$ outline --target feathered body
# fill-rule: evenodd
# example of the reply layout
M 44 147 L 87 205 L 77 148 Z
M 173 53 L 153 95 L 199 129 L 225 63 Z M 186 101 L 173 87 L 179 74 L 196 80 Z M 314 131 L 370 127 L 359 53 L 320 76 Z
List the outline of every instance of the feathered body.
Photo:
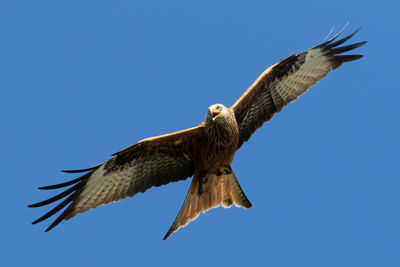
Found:
M 216 173 L 217 169 L 222 166 L 228 166 L 232 161 L 237 148 L 239 137 L 239 129 L 233 111 L 229 109 L 221 104 L 217 104 L 210 107 L 204 121 L 203 135 L 202 145 L 196 147 L 200 150 L 194 154 L 196 170 L 197 168 L 201 172 L 212 172 Z M 214 119 L 211 114 L 212 110 L 216 110 L 216 108 L 220 108 L 221 112 Z
M 236 152 L 239 138 L 239 128 L 233 110 L 228 108 L 221 104 L 216 104 L 209 107 L 202 129 L 203 133 L 194 152 L 195 170 L 191 185 L 181 209 L 172 225 L 164 238 L 164 240 L 176 231 L 198 217 L 200 213 L 216 207 L 220 205 L 227 208 L 234 204 L 239 207 L 250 208 L 252 205 L 245 195 L 238 182 L 230 166 Z M 202 184 L 202 178 L 207 180 L 202 186 L 201 194 L 198 190 L 200 182 Z M 221 167 L 226 169 L 226 173 L 218 174 Z

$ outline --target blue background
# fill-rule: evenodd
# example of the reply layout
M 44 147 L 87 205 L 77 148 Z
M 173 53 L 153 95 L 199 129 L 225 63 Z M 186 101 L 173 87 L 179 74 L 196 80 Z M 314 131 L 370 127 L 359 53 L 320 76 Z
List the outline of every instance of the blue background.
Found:
M 386 1 L 203 1 L 0 1 L 1 177 L 1 266 L 320 266 L 400 266 L 400 181 L 398 172 L 400 155 L 399 92 L 399 3 Z M 36 187 L 62 182 L 77 177 L 58 170 L 90 167 L 108 159 L 109 155 L 143 138 L 191 127 L 201 122 L 209 105 L 219 102 L 230 106 L 266 68 L 292 53 L 299 52 L 320 42 L 334 25 L 339 30 L 347 21 L 351 22 L 345 33 L 364 26 L 352 42 L 368 40 L 368 44 L 356 51 L 366 56 L 361 60 L 345 65 L 328 76 L 258 130 L 236 155 L 233 168 L 245 192 L 253 204 L 251 210 L 215 208 L 176 233 L 166 242 L 160 241 L 180 209 L 191 180 L 151 189 L 144 194 L 85 213 L 61 224 L 49 233 L 43 233 L 50 221 L 33 226 L 29 223 L 46 212 L 47 208 L 29 209 L 25 205 L 51 197 L 55 192 L 38 191 Z

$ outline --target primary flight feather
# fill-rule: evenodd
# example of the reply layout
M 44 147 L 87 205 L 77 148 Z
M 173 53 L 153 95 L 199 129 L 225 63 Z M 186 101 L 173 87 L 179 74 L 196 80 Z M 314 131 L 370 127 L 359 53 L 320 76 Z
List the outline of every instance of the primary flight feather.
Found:
M 67 220 L 78 214 L 101 205 L 133 196 L 139 192 L 144 192 L 149 188 L 193 177 L 187 196 L 175 220 L 165 236 L 164 240 L 176 231 L 198 217 L 200 213 L 221 205 L 228 208 L 233 204 L 239 207 L 248 208 L 252 206 L 240 186 L 231 167 L 231 163 L 237 150 L 249 139 L 253 132 L 289 103 L 295 100 L 329 72 L 346 62 L 360 59 L 362 55 L 339 55 L 362 46 L 367 42 L 361 42 L 349 45 L 340 46 L 356 34 L 357 30 L 345 38 L 335 41 L 342 31 L 327 41 L 298 54 L 293 54 L 265 70 L 261 75 L 230 108 L 217 104 L 210 106 L 203 122 L 195 127 L 172 133 L 142 140 L 113 155 L 109 160 L 97 166 L 88 169 L 64 171 L 70 173 L 85 173 L 79 178 L 63 183 L 38 188 L 44 190 L 56 189 L 72 186 L 63 192 L 47 200 L 30 205 L 28 207 L 40 207 L 65 198 L 59 204 L 37 220 L 33 224 L 43 221 L 64 208 L 64 210 L 45 231 L 49 231 L 63 220 Z

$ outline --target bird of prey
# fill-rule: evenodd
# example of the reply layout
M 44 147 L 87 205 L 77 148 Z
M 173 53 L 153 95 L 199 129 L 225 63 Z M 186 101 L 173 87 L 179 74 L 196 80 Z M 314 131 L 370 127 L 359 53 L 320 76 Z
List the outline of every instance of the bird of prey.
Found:
M 159 186 L 193 177 L 190 187 L 179 213 L 165 236 L 164 240 L 179 229 L 198 217 L 200 213 L 221 205 L 226 208 L 235 205 L 246 209 L 252 206 L 239 184 L 231 167 L 231 163 L 237 150 L 248 140 L 253 133 L 285 106 L 296 99 L 326 75 L 346 62 L 360 59 L 363 55 L 340 55 L 343 53 L 359 47 L 367 42 L 362 42 L 341 46 L 358 32 L 356 31 L 340 40 L 336 40 L 343 30 L 331 38 L 303 52 L 289 56 L 265 70 L 234 104 L 229 108 L 221 104 L 214 104 L 208 108 L 204 121 L 195 127 L 172 133 L 144 139 L 116 153 L 108 160 L 97 166 L 85 169 L 64 171 L 70 173 L 84 173 L 81 177 L 67 182 L 38 188 L 44 190 L 70 187 L 63 192 L 47 200 L 30 205 L 28 207 L 40 207 L 65 198 L 56 206 L 32 224 L 38 223 L 50 217 L 65 207 L 63 211 L 46 230 L 47 232 L 64 220 L 68 220 L 78 214 L 105 204 L 141 193 L 154 186 Z

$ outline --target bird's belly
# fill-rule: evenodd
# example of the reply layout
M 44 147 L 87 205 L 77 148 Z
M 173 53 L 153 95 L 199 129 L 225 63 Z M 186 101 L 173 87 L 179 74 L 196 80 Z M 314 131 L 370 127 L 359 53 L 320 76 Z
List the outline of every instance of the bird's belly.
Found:
M 204 149 L 203 154 L 202 166 L 201 166 L 204 171 L 211 172 L 216 172 L 218 168 L 226 166 L 229 166 L 232 161 L 234 157 L 235 151 L 236 150 L 231 147 L 212 146 L 210 147 L 206 147 L 209 149 Z

